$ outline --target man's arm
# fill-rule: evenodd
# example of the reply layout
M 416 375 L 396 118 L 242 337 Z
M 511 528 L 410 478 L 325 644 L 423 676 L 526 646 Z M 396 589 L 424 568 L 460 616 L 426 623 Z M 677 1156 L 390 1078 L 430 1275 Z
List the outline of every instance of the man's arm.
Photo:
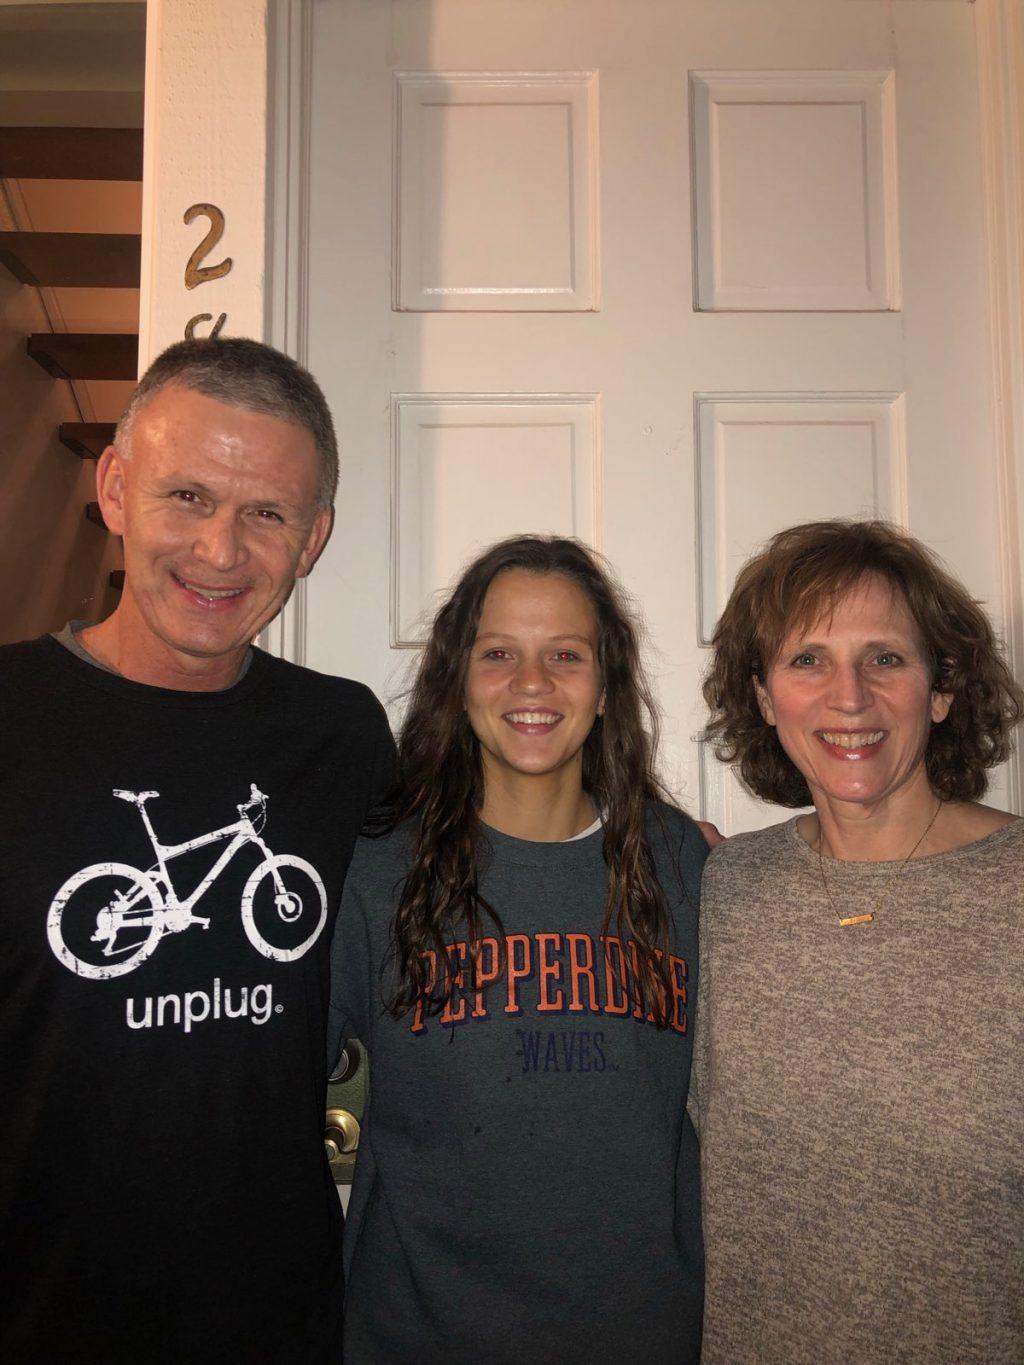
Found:
M 343 1043 L 349 1037 L 367 1038 L 369 1027 L 369 994 L 371 978 L 369 931 L 360 894 L 357 889 L 358 868 L 353 866 L 347 879 L 336 921 L 331 951 L 331 985 L 327 1035 L 327 1056 L 329 1073 L 335 1068 Z M 359 860 L 359 845 L 353 863 Z
M 394 786 L 397 768 L 397 754 L 395 742 L 385 711 L 378 703 L 378 730 L 374 753 L 370 787 L 370 801 L 368 811 L 380 804 L 390 793 Z

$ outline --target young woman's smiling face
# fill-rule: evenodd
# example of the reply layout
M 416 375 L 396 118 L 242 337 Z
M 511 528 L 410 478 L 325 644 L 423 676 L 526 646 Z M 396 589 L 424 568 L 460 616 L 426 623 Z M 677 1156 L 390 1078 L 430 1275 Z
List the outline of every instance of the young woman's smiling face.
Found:
M 563 574 L 510 569 L 497 574 L 487 591 L 469 661 L 465 687 L 465 708 L 470 725 L 480 743 L 485 782 L 518 774 L 531 779 L 558 775 L 559 780 L 582 782 L 582 748 L 603 706 L 603 687 L 598 659 L 598 624 L 593 605 L 581 587 Z
M 816 807 L 823 801 L 875 806 L 892 798 L 917 797 L 927 782 L 924 760 L 932 725 L 946 719 L 952 699 L 933 688 L 934 668 L 904 596 L 883 578 L 868 574 L 827 614 L 805 630 L 787 636 L 763 683 L 754 682 L 764 720 L 776 727 L 782 748 L 807 781 Z

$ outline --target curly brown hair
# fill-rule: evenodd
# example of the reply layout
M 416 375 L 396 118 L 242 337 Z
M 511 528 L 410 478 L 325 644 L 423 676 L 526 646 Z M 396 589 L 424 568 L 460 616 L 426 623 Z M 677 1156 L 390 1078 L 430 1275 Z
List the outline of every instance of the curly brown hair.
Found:
M 812 803 L 807 783 L 781 746 L 775 729 L 764 720 L 755 695 L 754 678 L 761 682 L 789 633 L 805 629 L 826 614 L 866 575 L 878 575 L 904 596 L 934 667 L 933 689 L 954 698 L 947 718 L 932 728 L 925 759 L 930 787 L 941 800 L 976 801 L 987 789 L 987 770 L 1009 756 L 1011 731 L 1024 711 L 1024 695 L 1006 665 L 985 612 L 928 548 L 904 531 L 884 521 L 836 520 L 802 524 L 779 532 L 742 569 L 712 638 L 713 660 L 702 689 L 712 717 L 703 734 L 721 761 L 738 763 L 743 782 L 756 796 L 790 808 Z
M 479 816 L 485 790 L 479 743 L 467 720 L 464 703 L 467 668 L 486 593 L 497 574 L 513 569 L 564 576 L 584 590 L 598 622 L 598 656 L 606 702 L 583 746 L 583 786 L 604 818 L 603 853 L 610 874 L 603 933 L 613 921 L 638 947 L 629 994 L 664 1027 L 671 995 L 667 967 L 670 914 L 644 826 L 650 802 L 668 799 L 653 772 L 658 730 L 656 707 L 641 667 L 638 629 L 624 596 L 593 551 L 571 539 L 526 534 L 494 544 L 469 565 L 436 616 L 411 691 L 407 714 L 398 739 L 398 783 L 365 832 L 383 834 L 408 821 L 414 832 L 410 870 L 401 885 L 392 930 L 392 962 L 397 984 L 386 1006 L 396 1018 L 423 1004 L 429 1014 L 443 1009 L 458 984 L 445 945 L 459 928 L 473 944 L 480 940 L 484 915 L 501 928 L 497 912 L 481 895 L 478 884 Z M 433 982 L 424 957 L 433 952 L 440 966 Z

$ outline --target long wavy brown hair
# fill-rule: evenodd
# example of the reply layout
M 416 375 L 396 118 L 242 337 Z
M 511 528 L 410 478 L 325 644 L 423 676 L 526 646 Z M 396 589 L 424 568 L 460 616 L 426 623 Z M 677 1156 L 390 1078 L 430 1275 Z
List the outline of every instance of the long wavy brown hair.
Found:
M 470 564 L 436 616 L 411 689 L 407 714 L 398 739 L 398 784 L 366 832 L 380 835 L 408 822 L 412 832 L 411 867 L 400 888 L 392 932 L 392 966 L 396 985 L 386 1007 L 397 1018 L 421 1005 L 427 1013 L 440 1013 L 462 982 L 445 948 L 461 929 L 473 949 L 472 971 L 477 972 L 476 949 L 486 917 L 504 937 L 499 914 L 481 895 L 478 876 L 484 779 L 479 744 L 463 709 L 467 669 L 487 591 L 497 575 L 514 568 L 537 574 L 561 574 L 579 586 L 592 604 L 598 623 L 597 655 L 605 694 L 604 714 L 596 719 L 583 747 L 581 782 L 604 820 L 603 854 L 610 873 L 603 933 L 614 923 L 618 934 L 630 934 L 637 951 L 630 965 L 630 997 L 663 1028 L 668 1021 L 670 989 L 667 965 L 670 915 L 644 825 L 651 802 L 667 799 L 654 771 L 658 729 L 656 707 L 640 662 L 638 627 L 624 596 L 595 553 L 573 539 L 528 535 L 507 539 L 489 548 Z M 431 973 L 426 958 L 432 952 L 439 967 Z

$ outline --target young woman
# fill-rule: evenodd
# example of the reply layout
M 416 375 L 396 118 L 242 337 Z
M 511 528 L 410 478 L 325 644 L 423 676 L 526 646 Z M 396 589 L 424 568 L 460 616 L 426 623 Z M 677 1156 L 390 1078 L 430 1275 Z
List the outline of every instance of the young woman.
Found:
M 346 1361 L 487 1361 L 685 1362 L 698 1359 L 702 1285 L 696 1141 L 686 1110 L 696 978 L 696 909 L 706 844 L 692 820 L 662 801 L 653 770 L 655 713 L 639 664 L 637 635 L 619 592 L 592 554 L 574 541 L 530 536 L 500 542 L 471 564 L 434 621 L 399 742 L 399 777 L 379 835 L 361 840 L 347 880 L 335 943 L 332 1013 L 335 1039 L 357 1035 L 370 1051 L 372 1083 L 346 1234 Z

